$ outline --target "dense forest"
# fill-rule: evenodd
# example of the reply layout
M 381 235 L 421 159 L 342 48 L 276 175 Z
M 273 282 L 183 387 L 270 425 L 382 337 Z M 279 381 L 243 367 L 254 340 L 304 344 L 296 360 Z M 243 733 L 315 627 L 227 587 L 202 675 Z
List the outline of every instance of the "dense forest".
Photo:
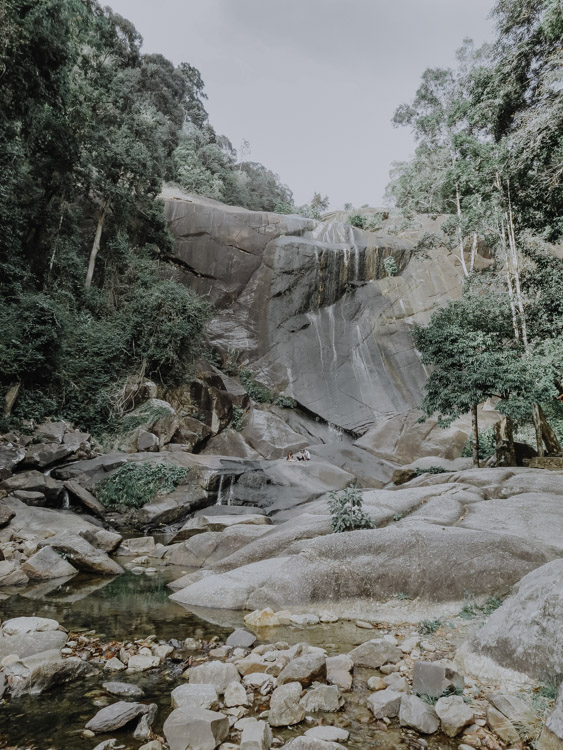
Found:
M 141 53 L 142 38 L 130 22 L 92 0 L 0 0 L 0 225 L 0 293 L 3 301 L 0 310 L 0 393 L 6 401 L 4 427 L 45 416 L 64 417 L 90 429 L 104 428 L 119 415 L 115 395 L 123 379 L 136 372 L 166 383 L 183 378 L 203 346 L 203 329 L 210 312 L 209 305 L 167 277 L 160 259 L 171 243 L 158 195 L 163 181 L 174 182 L 185 189 L 253 210 L 294 210 L 291 191 L 270 170 L 255 162 L 238 162 L 230 141 L 215 132 L 206 113 L 204 85 L 199 71 L 186 62 L 176 67 L 162 56 Z
M 387 195 L 408 216 L 416 213 L 449 214 L 439 236 L 428 236 L 419 243 L 421 252 L 436 242 L 447 246 L 459 256 L 465 279 L 463 298 L 436 312 L 430 325 L 415 332 L 424 362 L 433 367 L 423 408 L 446 423 L 471 410 L 476 417 L 477 405 L 490 397 L 499 398 L 498 409 L 507 416 L 504 438 L 510 455 L 514 422 L 522 426 L 533 421 L 538 452 L 561 452 L 561 446 L 543 411 L 563 434 L 563 408 L 557 398 L 563 391 L 563 261 L 553 244 L 563 239 L 563 4 L 558 0 L 498 0 L 492 10 L 498 28 L 496 41 L 478 49 L 467 39 L 457 54 L 457 69 L 426 69 L 414 100 L 395 111 L 394 124 L 411 128 L 418 144 L 412 161 L 395 163 Z M 477 272 L 474 265 L 478 243 L 483 241 L 495 260 L 486 271 Z M 479 454 L 477 433 L 474 442 L 475 460 Z

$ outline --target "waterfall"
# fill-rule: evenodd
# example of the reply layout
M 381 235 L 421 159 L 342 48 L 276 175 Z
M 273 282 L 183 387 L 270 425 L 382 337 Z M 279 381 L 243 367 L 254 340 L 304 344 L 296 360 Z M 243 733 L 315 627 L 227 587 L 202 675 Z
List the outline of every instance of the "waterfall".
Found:
M 229 506 L 233 505 L 234 493 L 234 477 L 232 474 L 229 478 L 230 480 L 227 495 L 227 506 Z
M 343 429 L 338 426 L 332 423 L 328 422 L 327 424 L 329 433 L 338 441 L 342 441 L 343 437 Z
M 225 474 L 221 474 L 219 480 L 219 487 L 218 489 L 216 505 L 220 506 L 223 505 L 223 487 L 225 478 Z
M 70 507 L 69 492 L 65 489 L 62 490 L 62 495 L 61 508 L 64 509 L 69 509 Z

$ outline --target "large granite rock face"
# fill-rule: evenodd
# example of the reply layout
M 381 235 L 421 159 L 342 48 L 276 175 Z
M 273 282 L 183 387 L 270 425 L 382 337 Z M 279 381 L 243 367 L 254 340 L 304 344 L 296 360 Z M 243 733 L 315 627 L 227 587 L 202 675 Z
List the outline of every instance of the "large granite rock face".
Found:
M 177 245 L 172 260 L 181 279 L 198 293 L 212 300 L 218 311 L 210 326 L 210 338 L 225 357 L 234 349 L 242 362 L 249 363 L 258 380 L 275 391 L 284 391 L 305 408 L 330 423 L 360 434 L 379 420 L 414 409 L 421 401 L 421 387 L 427 377 L 415 350 L 410 331 L 414 324 L 427 322 L 434 307 L 461 294 L 459 261 L 444 249 L 428 250 L 429 259 L 413 255 L 413 242 L 388 234 L 367 232 L 342 223 L 321 223 L 299 217 L 247 211 L 193 195 L 166 199 L 166 214 Z M 382 261 L 393 256 L 400 274 L 388 278 Z
M 563 619 L 563 559 L 557 559 L 531 572 L 520 581 L 514 595 L 510 597 L 489 618 L 482 629 L 471 639 L 470 646 L 473 651 L 488 656 L 501 665 L 527 674 L 539 680 L 547 680 L 549 676 L 563 673 L 563 632 L 561 626 Z

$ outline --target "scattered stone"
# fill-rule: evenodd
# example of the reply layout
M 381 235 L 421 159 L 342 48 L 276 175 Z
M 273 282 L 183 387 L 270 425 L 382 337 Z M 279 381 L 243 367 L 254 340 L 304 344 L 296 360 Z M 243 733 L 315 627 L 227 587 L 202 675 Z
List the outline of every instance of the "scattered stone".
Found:
M 534 726 L 537 720 L 536 714 L 534 712 L 524 700 L 515 695 L 500 693 L 496 693 L 488 696 L 489 700 L 497 710 L 504 714 L 511 723 L 518 723 L 530 728 Z
M 464 678 L 446 664 L 438 662 L 417 661 L 414 666 L 413 677 L 413 684 L 412 689 L 414 693 L 421 695 L 427 695 L 433 698 L 440 698 L 447 691 L 452 689 L 457 690 L 464 690 Z
M 244 619 L 245 623 L 250 627 L 254 628 L 275 627 L 279 626 L 280 622 L 278 618 L 271 608 L 266 608 L 262 610 L 256 610 L 245 616 Z
M 319 618 L 321 623 L 334 623 L 338 622 L 339 618 L 335 615 L 332 613 L 322 613 Z
M 174 650 L 173 647 L 167 644 L 161 644 L 153 647 L 153 651 L 154 655 L 159 657 L 162 660 L 164 660 L 173 653 Z
M 282 747 L 281 750 L 345 750 L 344 746 L 337 742 L 326 741 L 321 739 L 304 735 L 293 739 Z
M 353 661 L 349 655 L 345 654 L 326 658 L 327 682 L 336 685 L 346 691 L 350 690 L 352 685 L 352 676 L 351 672 L 354 665 Z
M 414 636 L 406 639 L 402 641 L 399 645 L 400 650 L 404 653 L 409 654 L 417 647 L 419 640 L 418 636 Z
M 305 732 L 305 736 L 323 740 L 328 742 L 347 741 L 349 737 L 349 732 L 343 729 L 337 727 L 325 725 L 320 725 L 309 729 Z
M 272 733 L 270 727 L 266 722 L 253 719 L 247 723 L 243 729 L 240 746 L 240 750 L 269 750 L 272 742 Z
M 344 700 L 341 696 L 338 687 L 334 685 L 320 685 L 307 692 L 300 702 L 307 713 L 312 713 L 320 711 L 325 712 L 337 712 L 344 704 Z
M 49 546 L 61 553 L 79 570 L 106 575 L 118 575 L 124 572 L 122 567 L 101 550 L 95 547 L 82 537 L 69 531 L 62 531 L 54 536 L 40 542 L 40 547 Z
M 163 750 L 163 747 L 161 742 L 157 740 L 154 740 L 150 742 L 143 745 L 138 749 L 140 750 Z
M 128 671 L 135 672 L 144 671 L 158 667 L 161 661 L 158 656 L 151 655 L 147 655 L 139 653 L 130 657 L 128 661 Z
M 201 648 L 201 642 L 198 640 L 190 637 L 185 639 L 184 644 L 184 648 L 187 650 L 197 650 Z
M 31 633 L 43 632 L 61 630 L 59 623 L 54 619 L 32 616 L 30 617 L 23 617 L 13 618 L 4 622 L 2 626 L 2 630 L 4 634 L 9 636 L 18 635 L 25 635 Z
M 399 673 L 395 672 L 385 676 L 383 680 L 385 686 L 397 692 L 408 692 L 408 683 L 406 678 Z
M 297 681 L 304 687 L 309 686 L 314 680 L 326 680 L 326 657 L 319 653 L 309 653 L 294 659 L 282 670 L 277 679 L 279 686 L 289 682 Z
M 118 741 L 114 738 L 107 740 L 103 741 L 96 746 L 93 750 L 116 750 L 118 746 Z
M 111 705 L 101 709 L 86 725 L 86 729 L 97 734 L 105 733 L 114 731 L 126 725 L 148 711 L 148 706 L 139 703 L 123 701 L 119 701 Z
M 373 639 L 362 644 L 351 651 L 349 655 L 352 659 L 355 667 L 366 667 L 376 669 L 390 662 L 395 663 L 401 660 L 403 655 L 400 649 L 382 639 Z
M 241 683 L 235 680 L 228 685 L 224 693 L 224 702 L 227 707 L 242 706 L 250 705 L 246 691 Z
M 125 664 L 117 657 L 113 657 L 108 660 L 104 663 L 104 668 L 111 671 L 122 671 L 127 668 Z
M 381 673 L 385 675 L 391 674 L 391 673 L 399 671 L 399 666 L 398 666 L 394 664 L 384 664 L 379 668 Z
M 106 682 L 101 685 L 105 691 L 112 695 L 125 698 L 141 698 L 144 696 L 144 692 L 140 687 L 128 683 L 114 682 Z
M 520 737 L 513 724 L 502 713 L 492 706 L 490 704 L 487 709 L 487 722 L 489 726 L 504 742 L 511 743 L 517 743 L 520 741 Z
M 367 701 L 368 706 L 376 719 L 392 718 L 398 716 L 403 696 L 402 694 L 387 688 L 371 695 Z
M 240 682 L 240 676 L 238 671 L 234 664 L 215 661 L 199 665 L 188 670 L 189 684 L 200 684 L 213 685 L 218 694 L 223 694 L 228 686 L 233 682 Z
M 308 625 L 315 625 L 319 623 L 320 619 L 316 615 L 310 614 L 295 614 L 290 616 L 290 622 L 295 625 L 305 626 Z
M 243 678 L 244 685 L 251 688 L 256 689 L 267 690 L 266 685 L 271 684 L 269 685 L 274 685 L 274 678 L 272 675 L 262 672 L 257 673 L 251 673 L 247 675 Z
M 447 696 L 439 699 L 435 706 L 435 711 L 441 722 L 441 728 L 444 733 L 450 737 L 454 737 L 465 727 L 471 724 L 474 719 L 474 712 L 470 706 L 466 704 L 461 696 Z
M 295 725 L 301 722 L 305 717 L 306 711 L 299 702 L 301 697 L 302 687 L 299 682 L 289 682 L 278 687 L 272 694 L 270 701 L 270 709 L 268 719 L 269 724 L 274 727 Z
M 214 750 L 228 735 L 230 726 L 228 718 L 224 714 L 195 707 L 193 708 L 178 708 L 172 711 L 164 723 L 163 731 L 170 750 Z
M 2 560 L 0 563 L 0 586 L 18 586 L 27 584 L 29 580 L 27 576 L 20 566 L 19 563 L 14 560 Z
M 409 727 L 426 734 L 430 734 L 436 732 L 440 726 L 440 722 L 434 708 L 423 701 L 415 695 L 403 695 L 399 715 L 399 719 L 400 725 Z
M 356 627 L 363 629 L 373 629 L 373 625 L 370 623 L 366 621 L 359 620 L 355 622 Z
M 219 701 L 217 692 L 214 686 L 210 684 L 198 683 L 200 684 L 186 684 L 176 687 L 171 694 L 171 698 L 172 708 L 196 708 L 213 709 L 217 706 Z
M 251 648 L 256 640 L 256 636 L 252 633 L 243 629 L 237 629 L 229 635 L 226 642 L 226 646 L 233 648 Z
M 385 690 L 388 686 L 384 679 L 378 676 L 373 676 L 368 679 L 367 685 L 369 690 L 376 691 Z

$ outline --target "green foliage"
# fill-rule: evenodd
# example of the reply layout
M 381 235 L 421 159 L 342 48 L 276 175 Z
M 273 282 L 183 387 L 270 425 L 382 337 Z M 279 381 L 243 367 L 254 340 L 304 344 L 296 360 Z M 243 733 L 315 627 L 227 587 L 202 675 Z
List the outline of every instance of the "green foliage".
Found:
M 427 619 L 420 622 L 418 628 L 418 632 L 422 635 L 431 635 L 435 633 L 442 625 L 442 619 Z
M 392 256 L 389 256 L 384 259 L 383 264 L 386 272 L 388 276 L 393 276 L 397 274 L 398 268 L 397 264 L 395 260 Z
M 375 522 L 365 512 L 362 506 L 363 504 L 361 492 L 357 487 L 349 487 L 339 492 L 334 491 L 329 494 L 329 500 L 328 504 L 331 515 L 331 524 L 333 532 L 336 533 L 364 529 L 372 529 L 376 527 Z
M 485 460 L 495 453 L 496 445 L 494 431 L 491 427 L 490 429 L 480 430 L 478 434 L 479 446 L 479 459 Z M 465 442 L 462 448 L 461 455 L 463 457 L 473 457 L 473 438 L 469 437 Z
M 255 401 L 259 403 L 264 403 L 273 404 L 283 408 L 294 408 L 298 405 L 295 400 L 287 396 L 281 394 L 277 395 L 273 393 L 268 389 L 260 384 L 253 378 L 252 373 L 248 370 L 243 370 L 240 374 L 242 384 L 249 396 Z
M 364 229 L 366 221 L 364 216 L 361 214 L 352 214 L 348 217 L 347 221 L 350 225 L 357 228 Z
M 234 406 L 233 408 L 232 425 L 233 429 L 239 432 L 243 431 L 243 426 L 244 410 L 239 407 Z
M 430 474 L 436 474 L 445 473 L 447 470 L 440 466 L 431 466 L 426 468 L 416 467 L 415 472 L 416 476 L 420 476 L 427 473 Z
M 502 600 L 494 596 L 488 597 L 486 601 L 481 605 L 479 605 L 475 602 L 474 597 L 471 596 L 466 598 L 464 605 L 460 611 L 459 616 L 463 619 L 472 619 L 480 615 L 488 616 L 491 614 L 502 605 Z
M 104 506 L 110 508 L 121 506 L 140 508 L 149 503 L 159 494 L 166 494 L 171 492 L 184 480 L 188 473 L 187 469 L 169 464 L 161 463 L 153 464 L 128 462 L 119 468 L 98 487 L 97 496 Z

